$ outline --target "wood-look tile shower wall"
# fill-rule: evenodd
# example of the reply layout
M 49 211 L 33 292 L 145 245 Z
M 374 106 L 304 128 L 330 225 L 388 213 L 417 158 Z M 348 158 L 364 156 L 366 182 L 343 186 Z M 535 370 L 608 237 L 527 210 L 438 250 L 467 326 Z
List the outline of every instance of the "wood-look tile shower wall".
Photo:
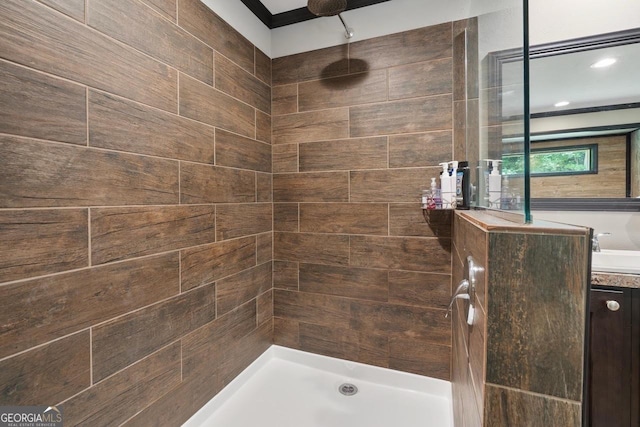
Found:
M 0 4 L 0 278 L 0 405 L 64 405 L 65 425 L 179 425 L 261 353 L 272 340 L 271 60 L 197 0 L 3 0 Z
M 444 317 L 451 287 L 451 216 L 442 215 L 432 228 L 424 222 L 419 202 L 420 193 L 439 172 L 438 162 L 450 161 L 453 153 L 453 75 L 452 22 L 281 58 L 273 59 L 273 186 L 274 208 L 274 337 L 275 343 L 313 352 L 445 379 L 450 377 L 451 341 L 450 321 Z

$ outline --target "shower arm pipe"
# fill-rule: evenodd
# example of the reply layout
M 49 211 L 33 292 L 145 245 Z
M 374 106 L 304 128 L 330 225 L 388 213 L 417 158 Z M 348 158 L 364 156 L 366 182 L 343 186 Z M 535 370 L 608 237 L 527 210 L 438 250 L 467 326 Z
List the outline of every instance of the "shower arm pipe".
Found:
M 341 14 L 336 15 L 338 16 L 343 25 L 345 29 L 346 35 L 344 36 L 348 39 L 352 38 L 354 34 L 353 30 L 347 26 L 347 25 L 341 15 Z

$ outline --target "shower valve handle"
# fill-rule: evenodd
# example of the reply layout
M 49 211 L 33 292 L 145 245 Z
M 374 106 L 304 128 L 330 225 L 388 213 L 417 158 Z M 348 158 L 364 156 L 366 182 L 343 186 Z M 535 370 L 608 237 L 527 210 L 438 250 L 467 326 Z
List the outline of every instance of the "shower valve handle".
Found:
M 468 292 L 469 288 L 469 280 L 463 279 L 454 293 L 451 300 L 444 318 L 448 318 L 448 317 L 452 310 L 453 305 L 456 299 L 465 299 L 469 300 L 470 296 Z

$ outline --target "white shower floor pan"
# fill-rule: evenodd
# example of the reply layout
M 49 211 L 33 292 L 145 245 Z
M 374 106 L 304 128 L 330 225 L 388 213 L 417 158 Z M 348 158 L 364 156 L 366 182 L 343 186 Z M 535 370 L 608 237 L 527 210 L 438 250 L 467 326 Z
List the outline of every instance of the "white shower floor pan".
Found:
M 451 383 L 445 381 L 298 351 L 273 345 L 232 382 L 185 423 L 186 427 L 417 427 L 452 427 Z M 358 388 L 358 392 L 351 396 L 342 395 L 338 389 L 344 383 L 352 383 Z

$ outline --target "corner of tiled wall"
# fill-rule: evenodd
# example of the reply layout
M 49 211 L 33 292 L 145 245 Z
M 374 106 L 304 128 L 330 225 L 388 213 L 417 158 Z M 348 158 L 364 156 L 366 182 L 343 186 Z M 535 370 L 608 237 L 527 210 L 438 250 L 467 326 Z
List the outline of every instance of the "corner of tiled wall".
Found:
M 444 317 L 451 287 L 451 216 L 442 216 L 440 227 L 430 227 L 423 218 L 419 202 L 420 193 L 439 172 L 438 163 L 453 159 L 453 82 L 452 23 L 447 23 L 273 60 L 273 146 L 275 343 L 298 349 L 444 379 L 450 379 L 451 337 L 450 321 Z

